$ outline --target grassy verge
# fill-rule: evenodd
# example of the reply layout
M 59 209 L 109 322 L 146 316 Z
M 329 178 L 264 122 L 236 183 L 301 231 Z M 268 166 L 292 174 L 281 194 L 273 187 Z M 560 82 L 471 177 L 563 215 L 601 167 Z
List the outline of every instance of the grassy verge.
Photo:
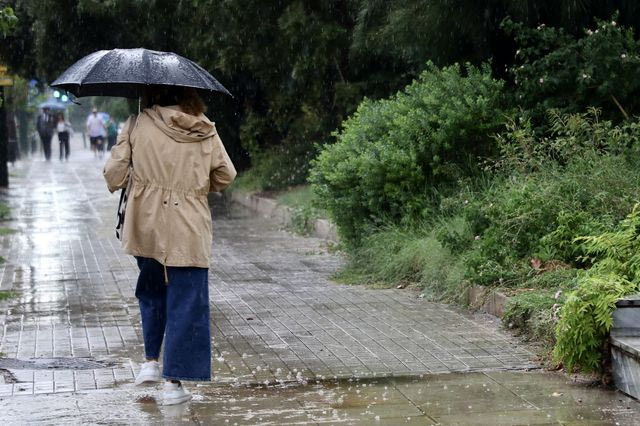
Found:
M 243 172 L 236 178 L 231 186 L 227 191 L 233 191 L 235 190 L 247 192 L 255 192 L 261 190 L 262 186 L 258 175 L 250 169 Z
M 327 212 L 321 209 L 316 208 L 314 200 L 315 196 L 309 186 L 298 186 L 276 193 L 276 200 L 278 204 L 290 207 L 292 210 L 292 217 L 289 226 L 293 231 L 302 235 L 309 235 L 314 231 L 316 220 L 320 218 L 328 218 Z
M 11 215 L 11 211 L 8 205 L 4 202 L 0 202 L 0 221 L 9 219 Z M 0 227 L 0 236 L 5 235 L 14 234 L 15 230 L 6 227 Z M 6 261 L 4 257 L 0 256 L 0 264 L 2 264 Z M 0 300 L 2 300 L 1 295 L 0 296 Z
M 15 292 L 3 290 L 1 291 L 0 292 L 0 301 L 2 301 L 10 299 L 16 297 L 17 295 Z
M 295 208 L 306 207 L 311 207 L 313 203 L 314 198 L 314 194 L 309 186 L 298 186 L 285 191 L 277 193 L 276 199 L 279 204 Z
M 14 232 L 15 234 L 16 230 L 9 228 L 4 227 L 0 227 L 0 236 L 13 234 Z
M 2 202 L 0 202 L 0 220 L 6 220 L 10 218 L 10 216 L 11 212 L 9 207 L 6 203 Z

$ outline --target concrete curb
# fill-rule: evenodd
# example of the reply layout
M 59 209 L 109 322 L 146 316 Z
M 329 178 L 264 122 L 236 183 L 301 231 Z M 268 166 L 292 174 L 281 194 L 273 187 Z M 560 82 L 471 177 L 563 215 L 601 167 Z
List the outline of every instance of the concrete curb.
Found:
M 264 217 L 275 220 L 283 226 L 287 226 L 291 224 L 294 209 L 287 206 L 279 205 L 275 200 L 259 196 L 253 193 L 247 193 L 235 190 L 231 192 L 231 200 L 238 203 Z M 326 219 L 316 219 L 313 227 L 314 229 L 313 236 L 335 242 L 339 241 L 335 225 Z
M 467 290 L 467 296 L 468 304 L 471 309 L 478 310 L 492 315 L 499 318 L 502 318 L 508 299 L 506 295 L 496 290 L 494 290 L 481 286 L 473 286 Z

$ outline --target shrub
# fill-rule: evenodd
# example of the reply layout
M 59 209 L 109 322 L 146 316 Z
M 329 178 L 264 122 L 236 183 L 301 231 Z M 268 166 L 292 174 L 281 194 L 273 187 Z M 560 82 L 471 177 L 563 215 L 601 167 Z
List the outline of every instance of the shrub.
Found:
M 593 266 L 578 277 L 577 289 L 569 294 L 559 313 L 559 321 L 556 327 L 557 344 L 554 350 L 555 359 L 563 362 L 567 371 L 572 371 L 576 366 L 588 372 L 601 370 L 604 345 L 609 331 L 612 325 L 612 312 L 617 301 L 623 297 L 638 291 L 640 280 L 640 213 L 636 205 L 631 214 L 613 231 L 604 233 L 597 236 L 579 238 L 577 241 L 583 248 Z
M 540 334 L 540 330 L 535 323 L 545 317 L 540 315 L 542 312 L 551 311 L 556 302 L 554 291 L 542 290 L 534 290 L 519 293 L 510 297 L 507 302 L 502 320 L 504 324 L 508 325 L 510 328 L 515 327 L 528 334 L 533 334 L 534 331 Z M 547 343 L 553 343 L 553 326 L 544 335 L 538 335 Z
M 514 172 L 529 173 L 537 171 L 550 162 L 565 166 L 569 161 L 586 153 L 605 154 L 621 154 L 637 156 L 638 142 L 640 135 L 640 122 L 636 120 L 617 125 L 608 120 L 601 120 L 601 110 L 590 107 L 586 113 L 562 114 L 557 110 L 551 110 L 547 112 L 548 130 L 544 135 L 537 135 L 532 128 L 531 120 L 522 115 L 518 120 L 509 119 L 506 125 L 506 131 L 496 136 L 499 152 L 498 158 L 487 161 L 489 170 L 510 174 Z
M 479 157 L 489 155 L 493 150 L 494 142 L 490 136 L 500 129 L 504 121 L 501 102 L 502 83 L 491 78 L 489 68 L 485 66 L 479 69 L 468 65 L 464 67 L 456 65 L 440 69 L 430 63 L 418 80 L 390 99 L 377 101 L 364 100 L 354 115 L 344 122 L 341 130 L 336 134 L 337 142 L 324 148 L 312 166 L 310 179 L 321 207 L 326 208 L 337 225 L 342 238 L 349 244 L 356 244 L 366 232 L 387 222 L 410 222 L 427 216 L 434 204 L 433 199 L 437 190 L 475 172 Z
M 470 279 L 481 284 L 518 286 L 530 270 L 529 261 L 533 258 L 539 258 L 543 261 L 555 260 L 581 267 L 582 247 L 572 243 L 576 237 L 610 230 L 640 198 L 640 171 L 637 164 L 621 156 L 585 154 L 582 158 L 576 158 L 564 167 L 551 164 L 534 174 L 516 175 L 500 180 L 477 200 L 471 201 L 465 211 L 473 233 L 477 237 L 468 256 Z
M 515 83 L 516 102 L 531 113 L 537 126 L 543 123 L 546 111 L 553 108 L 566 112 L 580 112 L 591 106 L 602 107 L 605 116 L 619 121 L 639 112 L 640 104 L 640 81 L 637 77 L 640 72 L 640 43 L 636 40 L 633 30 L 616 24 L 614 16 L 610 22 L 598 21 L 595 29 L 586 29 L 581 38 L 566 34 L 563 30 L 542 25 L 535 30 L 507 19 L 503 23 L 502 28 L 515 39 L 518 47 L 512 72 Z
M 496 177 L 492 185 L 465 206 L 464 212 L 473 234 L 477 236 L 470 253 L 466 255 L 471 279 L 479 284 L 521 286 L 531 271 L 529 262 L 533 257 L 544 261 L 555 260 L 581 267 L 582 246 L 573 243 L 576 237 L 610 231 L 627 213 L 640 198 L 640 177 L 636 152 L 640 127 L 637 121 L 615 126 L 609 121 L 600 121 L 596 109 L 584 114 L 550 114 L 550 130 L 547 136 L 536 137 L 526 119 L 522 122 L 510 122 L 507 132 L 496 138 L 501 156 L 491 165 Z

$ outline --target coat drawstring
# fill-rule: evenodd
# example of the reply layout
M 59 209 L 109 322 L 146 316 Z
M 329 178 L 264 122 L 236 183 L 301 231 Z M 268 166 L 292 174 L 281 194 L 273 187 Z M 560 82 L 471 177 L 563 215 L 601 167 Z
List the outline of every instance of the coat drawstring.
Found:
M 164 263 L 163 261 L 164 273 L 165 285 L 167 285 L 169 284 L 169 280 L 167 268 L 166 263 L 166 257 Z

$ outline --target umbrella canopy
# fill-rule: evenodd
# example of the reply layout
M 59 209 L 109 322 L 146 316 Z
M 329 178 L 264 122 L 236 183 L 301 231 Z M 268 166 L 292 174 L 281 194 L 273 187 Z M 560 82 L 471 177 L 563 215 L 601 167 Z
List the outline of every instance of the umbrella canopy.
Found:
M 41 109 L 48 108 L 54 110 L 64 110 L 66 109 L 68 105 L 54 98 L 52 98 L 37 105 Z
M 152 85 L 188 87 L 211 92 L 220 92 L 231 95 L 226 88 L 204 69 L 195 63 L 174 53 L 149 50 L 141 48 L 135 49 L 118 49 L 98 51 L 86 56 L 75 63 L 54 81 L 51 86 L 68 91 L 77 97 L 90 96 L 111 96 L 135 98 L 143 94 L 145 87 Z

